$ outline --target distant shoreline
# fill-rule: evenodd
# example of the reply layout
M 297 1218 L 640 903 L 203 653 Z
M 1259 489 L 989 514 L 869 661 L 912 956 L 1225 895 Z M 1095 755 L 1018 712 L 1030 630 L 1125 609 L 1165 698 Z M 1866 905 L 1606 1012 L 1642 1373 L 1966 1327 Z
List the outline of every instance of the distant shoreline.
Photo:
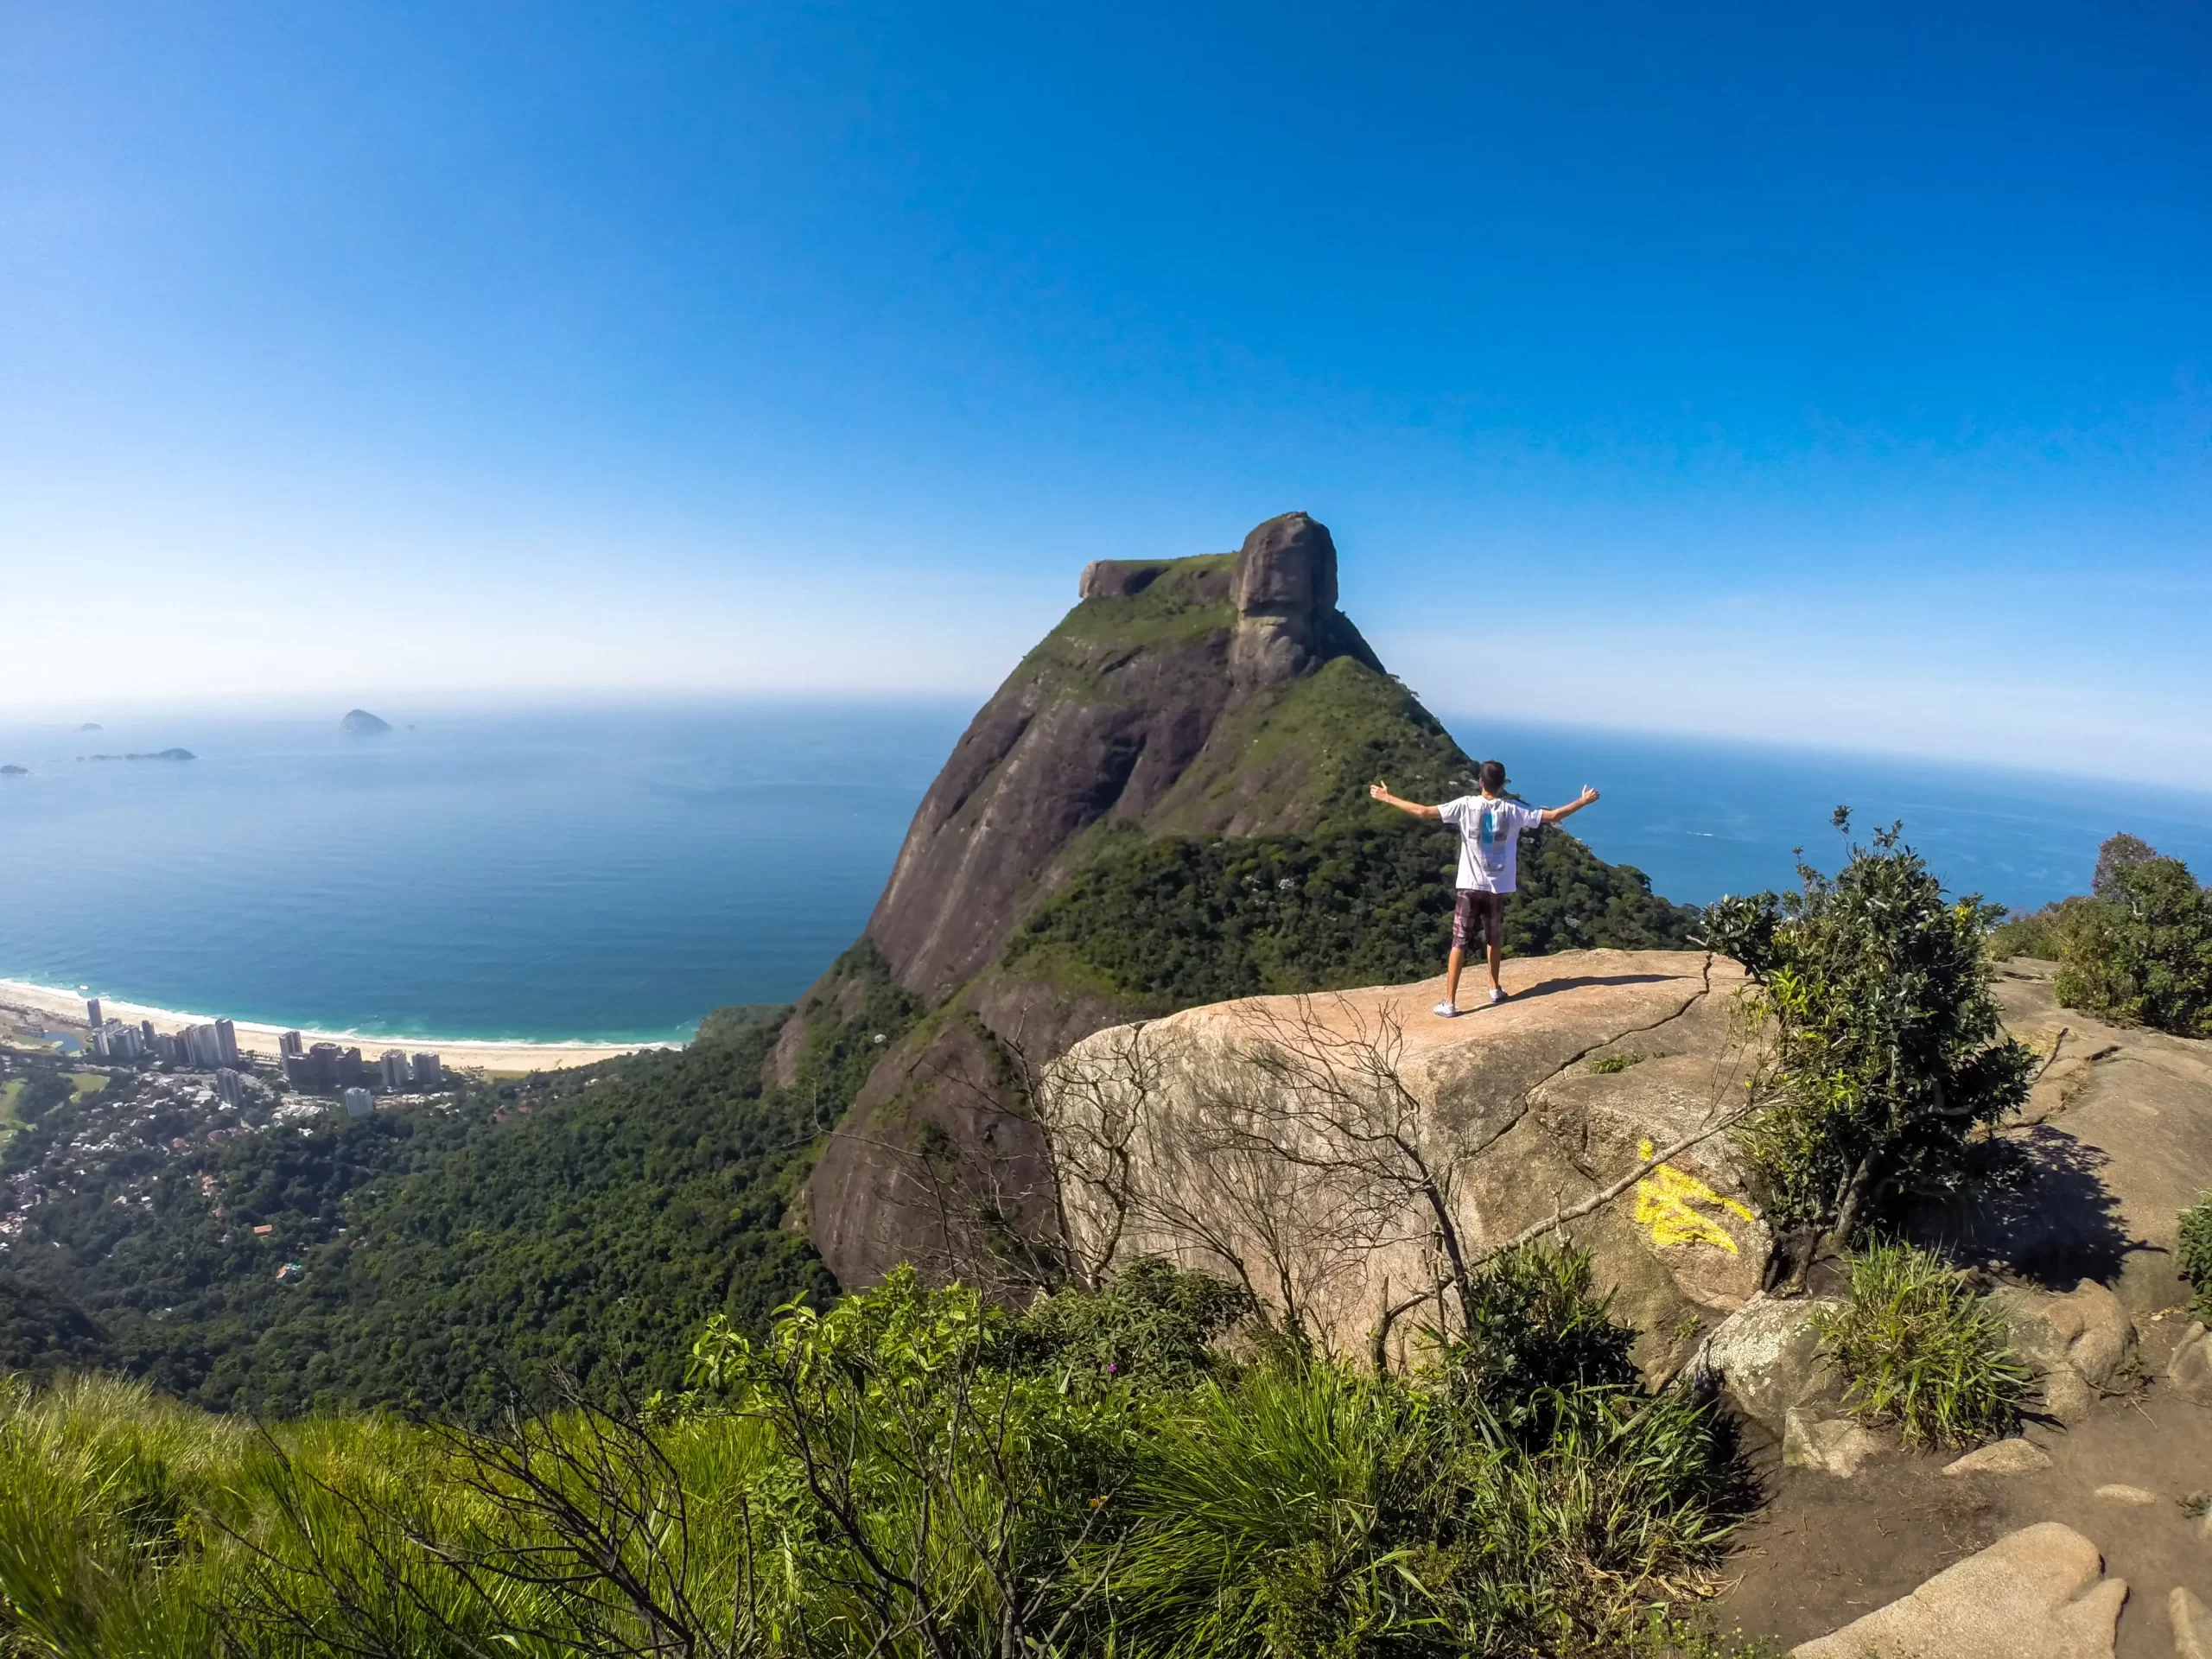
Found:
M 580 1065 L 648 1050 L 680 1048 L 683 1045 L 670 1042 L 601 1043 L 510 1039 L 460 1039 L 423 1035 L 316 1030 L 297 1027 L 305 1043 L 329 1042 L 360 1048 L 367 1059 L 390 1048 L 439 1052 L 447 1068 L 520 1073 Z M 84 992 L 0 977 L 0 1011 L 11 1012 L 74 1036 L 86 1029 Z M 169 1010 L 102 996 L 103 1014 L 131 1024 L 150 1020 L 158 1032 L 169 1032 L 226 1016 Z M 240 1048 L 273 1062 L 278 1056 L 278 1039 L 292 1027 L 238 1020 L 234 1024 Z

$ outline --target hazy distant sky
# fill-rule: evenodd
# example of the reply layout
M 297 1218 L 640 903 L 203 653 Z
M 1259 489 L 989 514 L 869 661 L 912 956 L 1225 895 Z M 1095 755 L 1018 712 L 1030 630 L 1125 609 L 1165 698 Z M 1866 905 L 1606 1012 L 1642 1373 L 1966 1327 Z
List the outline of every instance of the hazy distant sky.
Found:
M 1847 6 L 68 4 L 29 0 L 0 10 L 0 706 L 79 718 L 147 697 L 790 688 L 988 690 L 1070 602 L 1085 560 L 1224 550 L 1265 515 L 1303 506 L 1336 531 L 1347 608 L 1412 686 L 1448 709 L 1967 755 L 2212 784 L 2212 20 L 2206 5 Z

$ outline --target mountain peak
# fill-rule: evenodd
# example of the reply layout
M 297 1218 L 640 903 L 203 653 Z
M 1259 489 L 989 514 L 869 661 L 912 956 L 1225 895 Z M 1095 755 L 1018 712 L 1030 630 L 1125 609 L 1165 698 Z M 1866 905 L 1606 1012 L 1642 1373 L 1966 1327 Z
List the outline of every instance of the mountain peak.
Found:
M 1306 671 L 1328 654 L 1325 646 L 1338 601 L 1337 551 L 1327 527 L 1300 511 L 1267 520 L 1249 531 L 1236 556 L 1230 594 L 1238 617 L 1230 657 L 1232 673 L 1239 685 L 1280 683 Z

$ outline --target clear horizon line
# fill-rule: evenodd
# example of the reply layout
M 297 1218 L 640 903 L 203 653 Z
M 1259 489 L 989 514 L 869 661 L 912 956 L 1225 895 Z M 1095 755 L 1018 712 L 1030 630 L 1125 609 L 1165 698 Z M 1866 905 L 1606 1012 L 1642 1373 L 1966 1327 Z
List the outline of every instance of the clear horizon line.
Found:
M 423 713 L 623 707 L 642 709 L 702 704 L 824 705 L 864 708 L 871 704 L 961 706 L 977 712 L 998 689 L 956 690 L 936 688 L 719 687 L 624 689 L 534 687 L 439 690 L 427 693 L 362 691 L 329 718 L 334 725 L 353 708 L 378 713 L 373 702 Z M 1815 734 L 1779 735 L 1698 724 L 1646 724 L 1628 717 L 1617 721 L 1458 710 L 1422 699 L 1422 705 L 1449 728 L 1483 720 L 1541 729 L 1713 743 L 1762 753 L 1812 754 L 1929 766 L 1955 765 L 2002 776 L 2035 778 L 2037 770 L 2023 760 L 1989 758 L 1961 748 L 1891 747 Z M 348 700 L 315 691 L 124 698 L 111 706 L 116 718 L 167 709 L 222 712 L 298 712 Z M 2089 783 L 2118 784 L 2190 799 L 2212 797 L 2212 776 L 2196 782 L 2176 782 L 2171 771 L 2099 770 L 2093 764 L 2069 775 Z M 0 725 L 68 725 L 97 719 L 97 712 L 54 712 L 60 705 L 40 704 L 36 709 L 0 703 Z

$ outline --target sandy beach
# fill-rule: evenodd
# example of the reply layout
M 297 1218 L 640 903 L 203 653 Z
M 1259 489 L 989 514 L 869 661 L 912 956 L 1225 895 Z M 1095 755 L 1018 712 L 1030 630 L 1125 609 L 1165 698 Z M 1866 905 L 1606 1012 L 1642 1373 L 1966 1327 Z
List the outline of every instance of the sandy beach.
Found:
M 438 1052 L 447 1068 L 505 1072 L 528 1072 L 588 1064 L 652 1047 L 672 1047 L 677 1045 L 454 1040 L 437 1038 L 301 1029 L 305 1043 L 331 1042 L 359 1048 L 369 1061 L 389 1048 Z M 87 1030 L 84 995 L 17 981 L 0 979 L 0 1016 L 11 1015 L 26 1027 L 54 1031 L 81 1038 Z M 211 1021 L 219 1015 L 182 1013 L 103 997 L 103 1015 L 134 1025 L 149 1020 L 157 1032 L 174 1032 L 186 1026 Z M 278 1054 L 278 1039 L 288 1027 L 237 1020 L 234 1027 L 240 1048 L 272 1062 Z

